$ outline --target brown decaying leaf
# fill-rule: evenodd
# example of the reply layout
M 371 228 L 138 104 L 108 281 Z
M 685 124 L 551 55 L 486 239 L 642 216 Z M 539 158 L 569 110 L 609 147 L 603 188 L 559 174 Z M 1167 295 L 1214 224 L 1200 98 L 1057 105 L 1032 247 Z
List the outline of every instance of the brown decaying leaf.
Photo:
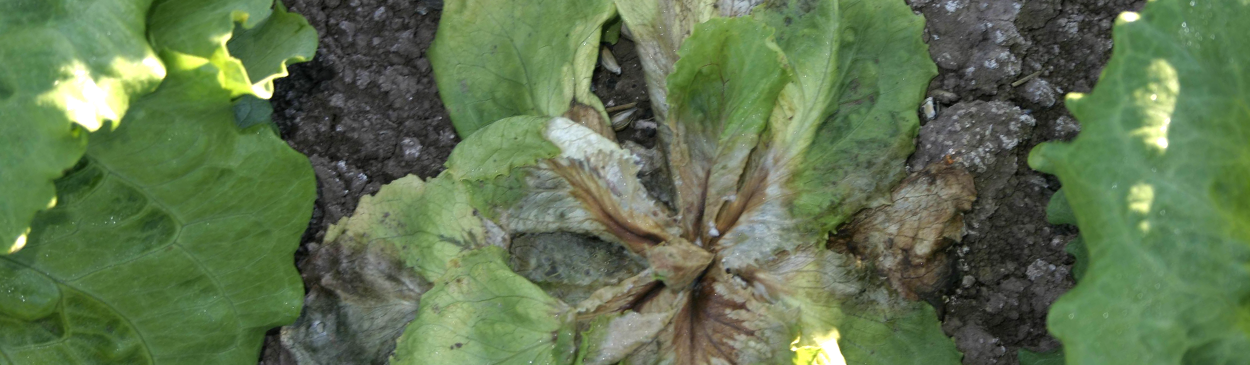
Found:
M 861 211 L 829 240 L 830 247 L 840 251 L 847 251 L 874 265 L 880 273 L 888 278 L 892 287 L 906 298 L 914 300 L 936 289 L 944 280 L 949 271 L 948 259 L 944 249 L 952 243 L 960 241 L 964 233 L 963 213 L 969 211 L 976 196 L 972 176 L 963 168 L 938 161 L 906 178 L 892 193 L 891 204 Z
M 331 242 L 314 251 L 304 264 L 305 281 L 310 287 L 305 302 L 304 314 L 295 324 L 281 328 L 281 340 L 299 364 L 375 363 L 386 361 L 395 347 L 394 340 L 414 317 L 421 295 L 433 286 L 404 265 L 391 246 L 362 244 L 349 238 L 342 242 Z
M 655 273 L 663 279 L 666 285 L 674 287 L 683 287 L 695 280 L 697 276 L 714 259 L 712 254 L 682 238 L 668 234 L 663 225 L 647 216 L 620 207 L 618 194 L 602 183 L 605 179 L 601 176 L 595 176 L 595 170 L 578 160 L 567 160 L 553 159 L 549 161 L 552 170 L 566 180 L 572 188 L 571 193 L 594 218 L 598 222 L 608 228 L 609 232 L 623 241 L 629 250 L 647 259 Z
M 775 363 L 777 359 L 758 359 L 753 356 L 771 353 L 770 349 L 785 348 L 793 338 L 789 330 L 779 324 L 788 322 L 774 316 L 780 314 L 775 304 L 763 298 L 742 279 L 728 273 L 717 264 L 713 264 L 694 286 L 680 290 L 666 289 L 635 310 L 642 314 L 672 312 L 672 318 L 651 343 L 643 346 L 632 355 L 631 359 L 638 363 L 709 364 L 752 364 Z
M 610 140 L 616 142 L 615 132 L 610 122 L 605 120 L 599 111 L 588 105 L 576 101 L 572 101 L 569 109 L 562 116 L 587 127 Z

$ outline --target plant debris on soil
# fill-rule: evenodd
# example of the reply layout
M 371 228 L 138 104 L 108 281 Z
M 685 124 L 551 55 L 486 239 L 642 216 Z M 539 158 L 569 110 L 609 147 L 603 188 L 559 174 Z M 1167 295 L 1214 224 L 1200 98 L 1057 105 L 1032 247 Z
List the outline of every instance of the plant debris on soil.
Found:
M 1047 224 L 1044 209 L 1059 185 L 1055 178 L 1029 169 L 1026 163 L 1028 153 L 1038 142 L 1072 139 L 1080 128 L 1062 104 L 1065 93 L 1090 91 L 1110 55 L 1112 22 L 1120 12 L 1140 10 L 1144 0 L 910 0 L 912 9 L 926 18 L 926 39 L 940 72 L 929 86 L 932 108 L 920 108 L 922 126 L 909 167 L 914 172 L 937 160 L 959 165 L 971 172 L 978 196 L 964 219 L 967 234 L 948 250 L 952 272 L 937 294 L 926 299 L 937 308 L 945 332 L 953 337 L 967 364 L 1017 364 L 1016 350 L 1051 351 L 1060 345 L 1045 329 L 1048 306 L 1074 284 L 1070 273 L 1074 260 L 1063 249 L 1077 233 L 1074 227 Z M 277 80 L 273 115 L 285 141 L 310 158 L 318 180 L 318 196 L 313 217 L 295 258 L 303 271 L 303 259 L 318 248 L 328 226 L 351 214 L 361 196 L 375 193 L 381 185 L 411 173 L 426 179 L 438 174 L 458 139 L 439 98 L 426 53 L 437 29 L 441 0 L 284 0 L 289 9 L 305 16 L 321 36 L 316 59 L 290 67 L 291 76 Z M 610 48 L 622 70 L 619 75 L 597 68 L 592 89 L 608 107 L 636 104 L 635 122 L 617 134 L 621 140 L 651 148 L 656 134 L 641 68 L 633 44 L 624 38 Z M 295 364 L 271 332 L 261 357 L 260 364 Z M 316 272 L 304 272 L 306 286 L 318 285 Z

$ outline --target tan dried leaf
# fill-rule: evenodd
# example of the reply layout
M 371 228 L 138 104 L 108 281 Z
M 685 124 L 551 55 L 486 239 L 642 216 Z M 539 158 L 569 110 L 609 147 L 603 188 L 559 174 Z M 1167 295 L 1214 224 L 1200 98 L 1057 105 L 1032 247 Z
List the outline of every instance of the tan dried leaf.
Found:
M 891 204 L 861 211 L 829 241 L 832 248 L 851 252 L 865 261 L 875 264 L 878 271 L 888 278 L 894 289 L 907 298 L 913 300 L 933 290 L 950 271 L 945 250 L 950 244 L 961 240 L 964 232 L 963 213 L 970 210 L 976 195 L 972 176 L 960 167 L 939 161 L 908 177 L 892 193 Z

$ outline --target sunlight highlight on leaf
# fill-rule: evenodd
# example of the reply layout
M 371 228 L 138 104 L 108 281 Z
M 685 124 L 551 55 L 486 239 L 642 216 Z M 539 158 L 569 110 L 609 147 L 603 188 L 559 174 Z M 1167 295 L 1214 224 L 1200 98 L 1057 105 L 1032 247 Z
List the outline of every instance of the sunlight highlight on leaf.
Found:
M 25 247 L 30 230 L 28 227 L 25 232 L 18 236 L 14 243 L 13 243 L 8 251 L 9 254 L 15 253 Z
M 1127 198 L 1129 210 L 1143 214 L 1149 213 L 1150 208 L 1154 197 L 1154 190 L 1151 185 L 1144 183 L 1138 183 L 1130 188 L 1128 197 Z
M 1250 10 L 1238 1 L 1153 0 L 1138 14 L 1121 14 L 1114 28 L 1115 50 L 1093 91 L 1079 98 L 1069 97 L 1065 105 L 1081 124 L 1081 133 L 1071 143 L 1046 142 L 1030 152 L 1029 165 L 1041 171 L 1055 174 L 1064 187 L 1062 196 L 1072 214 L 1055 219 L 1079 226 L 1084 250 L 1077 246 L 1079 282 L 1052 304 L 1046 326 L 1063 344 L 1067 364 L 1245 364 L 1250 360 L 1250 332 L 1246 300 L 1250 295 L 1250 237 L 1245 213 L 1250 194 L 1250 147 L 1244 142 L 1250 138 L 1250 114 L 1246 113 L 1245 96 L 1250 94 L 1249 59 L 1242 57 L 1250 47 L 1250 38 L 1222 35 L 1238 31 Z
M 795 351 L 795 365 L 845 365 L 846 361 L 841 352 L 837 342 L 841 336 L 837 329 L 832 329 L 829 334 L 814 338 L 816 345 L 798 345 L 803 338 L 797 336 L 791 345 L 791 351 Z
M 1153 59 L 1147 68 L 1146 76 L 1149 80 L 1143 87 L 1133 91 L 1142 113 L 1142 126 L 1129 133 L 1140 138 L 1150 147 L 1155 148 L 1161 153 L 1167 149 L 1168 145 L 1167 133 L 1176 105 L 1180 87 L 1176 69 L 1165 59 Z

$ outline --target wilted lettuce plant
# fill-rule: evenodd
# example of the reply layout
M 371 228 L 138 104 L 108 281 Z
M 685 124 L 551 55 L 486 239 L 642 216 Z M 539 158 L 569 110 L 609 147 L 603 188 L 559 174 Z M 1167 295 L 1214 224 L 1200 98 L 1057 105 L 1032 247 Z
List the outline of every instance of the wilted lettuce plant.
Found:
M 925 364 L 958 362 L 960 355 L 940 330 L 933 308 L 914 299 L 911 280 L 882 270 L 920 264 L 939 249 L 937 241 L 959 234 L 958 210 L 972 200 L 968 175 L 927 171 L 897 190 L 918 124 L 915 110 L 935 69 L 921 40 L 923 22 L 902 1 L 676 2 L 573 0 L 541 3 L 473 0 L 446 3 L 437 38 L 429 53 L 444 102 L 463 141 L 453 150 L 445 172 L 425 182 L 415 177 L 401 178 L 361 201 L 354 216 L 332 227 L 313 267 L 327 272 L 318 282 L 305 319 L 284 331 L 284 339 L 302 361 L 317 363 L 346 354 L 383 361 L 391 349 L 387 343 L 412 315 L 396 308 L 418 308 L 390 356 L 391 364 L 657 364 L 759 364 L 828 363 Z M 589 89 L 603 26 L 618 11 L 643 60 L 655 114 L 659 120 L 664 183 L 646 185 L 637 177 L 644 161 L 616 141 L 601 102 Z M 932 213 L 933 223 L 898 223 L 909 242 L 869 249 L 873 228 L 864 228 L 864 235 L 830 241 L 830 232 L 862 209 L 890 204 Z M 856 220 L 855 227 L 879 227 L 899 212 L 886 209 Z M 892 259 L 913 254 L 910 263 Z

